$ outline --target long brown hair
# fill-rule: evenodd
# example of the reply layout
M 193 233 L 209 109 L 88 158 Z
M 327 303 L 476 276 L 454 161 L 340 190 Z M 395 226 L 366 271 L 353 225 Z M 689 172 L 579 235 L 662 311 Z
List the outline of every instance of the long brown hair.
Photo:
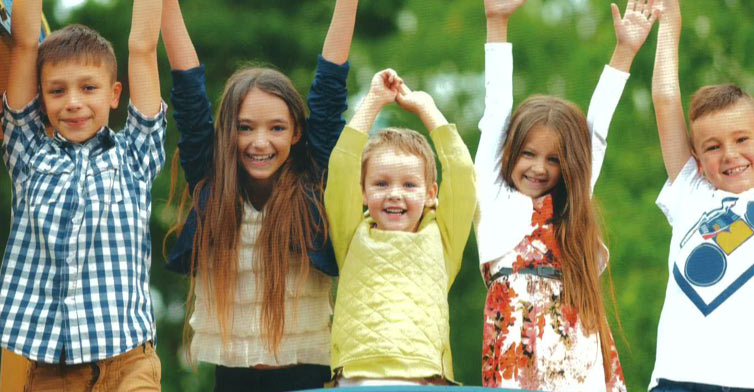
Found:
M 590 132 L 583 112 L 574 104 L 556 97 L 536 95 L 529 98 L 516 109 L 510 121 L 508 135 L 503 147 L 501 166 L 501 177 L 509 186 L 514 187 L 512 172 L 532 129 L 543 126 L 555 133 L 559 140 L 558 156 L 561 169 L 561 177 L 558 183 L 551 191 L 553 199 L 553 222 L 562 257 L 563 283 L 563 304 L 574 307 L 577 311 L 585 331 L 589 333 L 599 333 L 606 380 L 612 376 L 610 332 L 605 313 L 600 282 L 600 260 L 606 258 L 601 243 L 601 229 L 591 195 L 592 154 Z
M 315 237 L 327 235 L 326 221 L 315 225 L 315 212 L 325 217 L 321 197 L 323 185 L 322 174 L 311 156 L 307 145 L 304 102 L 289 79 L 278 71 L 267 68 L 242 68 L 234 73 L 227 81 L 216 116 L 212 163 L 207 178 L 200 181 L 193 191 L 193 205 L 196 210 L 198 223 L 193 242 L 187 312 L 184 328 L 184 337 L 188 338 L 190 329 L 188 322 L 192 311 L 198 274 L 209 295 L 208 301 L 216 311 L 222 340 L 227 341 L 232 329 L 233 309 L 238 273 L 239 241 L 245 205 L 250 197 L 244 184 L 247 179 L 245 172 L 238 162 L 238 113 L 247 94 L 255 89 L 277 96 L 286 103 L 300 139 L 291 147 L 287 161 L 278 169 L 272 191 L 264 207 L 261 228 L 254 247 L 254 263 L 262 268 L 257 277 L 258 294 L 262 303 L 260 325 L 266 349 L 276 355 L 282 339 L 285 325 L 285 307 L 286 277 L 293 267 L 299 268 L 296 297 L 309 274 L 309 258 L 306 250 L 314 248 Z M 198 203 L 202 188 L 211 185 L 205 208 L 200 209 Z M 171 181 L 171 200 L 175 194 L 175 181 Z M 179 222 L 173 229 L 181 231 L 183 222 Z

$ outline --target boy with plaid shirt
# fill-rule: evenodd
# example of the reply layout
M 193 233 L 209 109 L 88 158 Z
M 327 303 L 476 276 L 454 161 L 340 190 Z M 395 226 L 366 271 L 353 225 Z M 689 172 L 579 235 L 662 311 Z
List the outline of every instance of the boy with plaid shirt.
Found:
M 110 43 L 94 31 L 83 26 L 71 25 L 49 36 L 40 46 L 38 42 L 41 20 L 42 0 L 17 0 L 13 2 L 12 25 L 14 39 L 8 89 L 3 99 L 3 158 L 12 180 L 12 224 L 0 275 L 0 345 L 33 361 L 25 387 L 31 390 L 48 390 L 101 388 L 105 390 L 160 389 L 160 364 L 151 342 L 155 339 L 155 326 L 149 288 L 151 241 L 149 230 L 152 182 L 164 163 L 165 107 L 161 100 L 156 55 L 162 0 L 135 0 L 129 42 L 129 76 L 131 101 L 125 128 L 117 134 L 107 127 L 110 110 L 118 106 L 122 85 L 116 81 L 116 60 Z M 55 131 L 52 138 L 45 136 L 44 117 Z

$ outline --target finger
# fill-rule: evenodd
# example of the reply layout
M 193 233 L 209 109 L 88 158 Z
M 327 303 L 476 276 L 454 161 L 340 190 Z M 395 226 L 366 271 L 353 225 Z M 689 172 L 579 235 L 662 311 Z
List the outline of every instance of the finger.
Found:
M 400 90 L 399 90 L 402 95 L 407 95 L 411 93 L 412 92 L 410 88 L 404 83 L 403 82 L 400 86 Z
M 636 8 L 636 0 L 629 0 L 626 7 L 626 13 L 628 13 L 630 11 L 634 11 Z
M 662 11 L 659 9 L 653 9 L 651 15 L 649 19 L 650 26 L 654 24 L 657 19 L 661 16 Z
M 655 9 L 654 4 L 654 0 L 649 0 L 646 7 L 645 12 L 645 16 L 651 19 L 651 18 L 654 13 Z
M 619 8 L 618 7 L 615 3 L 612 3 L 611 6 L 612 16 L 614 24 L 616 28 L 620 25 L 621 21 L 621 17 Z

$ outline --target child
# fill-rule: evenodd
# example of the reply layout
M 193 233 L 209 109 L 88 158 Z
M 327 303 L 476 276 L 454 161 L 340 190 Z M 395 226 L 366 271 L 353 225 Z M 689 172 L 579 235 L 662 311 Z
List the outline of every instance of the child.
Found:
M 427 93 L 409 91 L 391 69 L 375 74 L 369 91 L 338 141 L 330 161 L 325 201 L 340 277 L 332 329 L 332 368 L 340 386 L 430 384 L 453 381 L 452 361 L 449 341 L 448 292 L 461 266 L 462 256 L 476 205 L 473 167 L 470 156 L 454 125 L 449 125 Z M 419 116 L 433 139 L 443 171 L 438 203 L 434 154 L 424 138 L 414 131 L 390 128 L 380 131 L 368 141 L 367 133 L 381 107 L 395 100 L 406 110 Z M 362 214 L 362 203 L 369 210 Z
M 657 204 L 666 216 L 672 228 L 668 265 L 670 276 L 658 328 L 656 359 L 649 387 L 653 391 L 754 391 L 751 355 L 754 350 L 754 342 L 750 330 L 753 320 L 751 310 L 754 293 L 754 282 L 750 281 L 754 271 L 754 180 L 754 99 L 734 85 L 704 86 L 693 95 L 689 111 L 690 128 L 687 136 L 678 77 L 678 51 L 681 28 L 681 14 L 678 0 L 661 0 L 662 11 L 652 86 L 652 92 L 664 162 L 669 177 L 657 200 Z M 712 337 L 729 338 L 730 343 L 709 341 Z
M 583 391 L 625 390 L 623 376 L 604 312 L 599 276 L 607 261 L 607 251 L 602 244 L 599 225 L 591 201 L 591 193 L 603 161 L 609 123 L 624 87 L 633 58 L 645 40 L 656 17 L 645 1 L 631 2 L 622 20 L 616 5 L 612 6 L 617 43 L 610 65 L 606 67 L 591 101 L 588 118 L 573 104 L 555 97 L 533 96 L 522 103 L 509 120 L 512 104 L 512 72 L 511 45 L 506 43 L 508 18 L 525 0 L 487 0 L 486 89 L 485 113 L 478 127 L 482 132 L 475 164 L 479 178 L 479 212 L 476 230 L 481 268 L 488 291 L 484 314 L 482 375 L 484 386 L 540 390 Z
M 0 345 L 33 361 L 25 387 L 30 390 L 96 387 L 107 389 L 160 390 L 160 362 L 154 350 L 155 326 L 149 289 L 151 184 L 164 162 L 165 107 L 161 102 L 156 58 L 161 2 L 153 0 L 134 0 L 129 47 L 129 77 L 131 105 L 125 129 L 117 134 L 107 127 L 110 111 L 118 106 L 122 85 L 116 81 L 116 60 L 110 43 L 91 29 L 76 24 L 55 32 L 38 45 L 42 0 L 14 1 L 12 17 L 14 40 L 8 89 L 4 99 L 3 131 L 5 148 L 3 157 L 13 183 L 12 206 L 12 226 L 0 274 Z M 44 134 L 44 117 L 56 131 L 51 139 Z
M 176 0 L 164 0 L 163 37 L 173 72 L 172 100 L 175 107 L 175 118 L 182 136 L 179 142 L 180 160 L 193 195 L 194 207 L 169 257 L 168 269 L 189 274 L 191 283 L 188 301 L 195 307 L 187 315 L 193 334 L 191 351 L 198 360 L 215 364 L 215 390 L 248 389 L 270 391 L 321 388 L 329 379 L 329 334 L 331 280 L 327 275 L 337 275 L 332 246 L 326 243 L 322 201 L 322 178 L 330 153 L 345 123 L 347 63 L 358 0 L 337 0 L 332 20 L 308 100 L 311 114 L 306 120 L 303 101 L 288 78 L 275 70 L 264 68 L 239 69 L 227 82 L 215 123 L 205 89 L 203 71 L 185 26 Z M 319 270 L 310 271 L 310 262 Z

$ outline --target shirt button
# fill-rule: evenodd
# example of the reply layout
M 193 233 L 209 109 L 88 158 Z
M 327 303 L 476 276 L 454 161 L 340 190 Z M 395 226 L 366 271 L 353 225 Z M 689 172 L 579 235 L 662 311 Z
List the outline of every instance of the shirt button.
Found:
M 75 304 L 75 300 L 74 297 L 66 297 L 64 300 L 64 304 L 68 306 L 71 306 Z

